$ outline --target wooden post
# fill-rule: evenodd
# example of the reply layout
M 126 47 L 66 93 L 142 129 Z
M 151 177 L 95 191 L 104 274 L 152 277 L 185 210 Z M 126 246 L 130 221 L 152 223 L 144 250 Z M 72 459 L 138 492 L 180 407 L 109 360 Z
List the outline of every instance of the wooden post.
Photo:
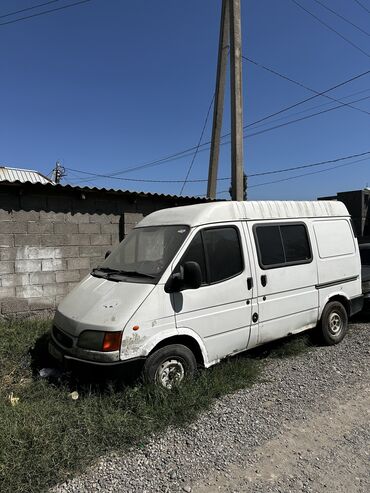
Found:
M 213 117 L 213 123 L 211 144 L 209 166 L 207 197 L 216 199 L 217 179 L 221 133 L 222 127 L 226 74 L 227 63 L 229 47 L 229 0 L 222 0 L 222 5 L 220 29 L 218 55 L 217 73 Z

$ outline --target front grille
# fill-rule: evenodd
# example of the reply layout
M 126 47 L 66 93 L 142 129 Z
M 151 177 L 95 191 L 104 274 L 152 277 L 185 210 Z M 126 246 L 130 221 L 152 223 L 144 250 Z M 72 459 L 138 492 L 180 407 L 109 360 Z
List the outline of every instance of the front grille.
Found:
M 53 326 L 53 335 L 58 342 L 65 347 L 70 348 L 73 346 L 73 339 L 65 334 L 55 326 Z

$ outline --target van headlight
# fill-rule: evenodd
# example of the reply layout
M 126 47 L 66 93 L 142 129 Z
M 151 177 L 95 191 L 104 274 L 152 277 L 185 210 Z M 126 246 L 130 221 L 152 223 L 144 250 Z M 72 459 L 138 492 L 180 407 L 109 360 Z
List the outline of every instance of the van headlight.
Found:
M 101 331 L 94 331 L 88 330 L 81 333 L 78 339 L 77 345 L 81 348 L 93 350 L 100 351 L 102 350 L 104 335 L 105 333 Z
M 108 352 L 112 351 L 116 351 L 120 349 L 121 342 L 122 336 L 122 331 L 109 332 L 95 331 L 88 330 L 81 333 L 78 339 L 78 347 L 91 350 Z

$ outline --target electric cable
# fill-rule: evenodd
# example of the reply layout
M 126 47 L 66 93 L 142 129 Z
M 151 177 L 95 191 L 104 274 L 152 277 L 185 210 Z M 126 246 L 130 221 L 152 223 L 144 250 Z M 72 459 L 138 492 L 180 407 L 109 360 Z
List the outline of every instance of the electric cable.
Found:
M 199 147 L 203 138 L 204 133 L 207 125 L 211 109 L 212 109 L 214 103 L 215 97 L 215 93 L 214 93 L 208 109 L 203 127 L 200 136 L 198 143 L 186 175 L 185 180 L 184 180 L 180 191 L 180 195 L 182 195 L 185 186 L 188 180 L 188 178 L 193 167 L 196 157 L 198 153 Z
M 36 5 L 19 10 L 11 12 L 6 14 L 0 15 L 0 18 L 3 18 L 18 14 L 18 13 L 22 13 L 22 12 L 31 10 L 42 7 L 42 6 L 49 5 L 49 4 L 58 2 L 61 0 L 50 0 L 41 4 Z
M 203 152 L 209 149 L 209 147 L 205 149 L 200 149 L 210 145 L 212 141 L 208 141 L 198 146 L 193 146 L 178 152 L 165 156 L 161 158 L 138 165 L 135 165 L 125 169 L 107 174 L 106 176 L 113 177 L 121 175 L 129 172 L 148 168 L 168 163 L 178 159 L 182 159 L 189 156 L 198 148 L 198 153 Z M 370 74 L 370 70 L 361 73 L 333 86 L 310 97 L 283 108 L 282 109 L 248 124 L 243 127 L 245 129 L 260 123 L 268 119 L 283 113 L 295 107 L 296 107 L 336 89 Z M 230 132 L 221 136 L 222 139 L 231 135 Z M 221 142 L 222 145 L 230 143 L 230 140 L 225 143 Z M 345 107 L 348 103 L 340 103 Z M 94 181 L 96 178 L 92 178 L 88 181 Z M 318 112 L 315 116 L 319 114 Z
M 359 51 L 366 56 L 370 58 L 370 54 L 365 51 L 360 47 L 347 38 L 338 31 L 325 22 L 305 7 L 295 0 L 291 0 L 295 5 L 301 9 L 314 18 L 320 23 L 328 29 L 335 33 L 336 34 L 353 47 Z
M 0 26 L 5 26 L 3 25 L 11 24 L 24 20 L 28 19 L 47 14 L 65 9 L 71 7 L 72 7 L 92 1 L 93 0 L 79 0 L 79 1 L 66 5 L 52 9 L 41 11 L 43 12 L 33 14 L 8 21 L 0 23 Z M 13 15 L 11 14 L 6 14 L 9 15 Z
M 370 36 L 370 32 L 366 31 L 359 26 L 354 23 L 348 19 L 329 7 L 323 3 L 319 0 L 313 0 L 320 5 L 325 9 L 329 11 L 335 15 L 339 18 L 348 23 L 357 29 L 364 34 L 368 36 Z
M 313 117 L 336 110 L 344 106 L 345 105 L 340 104 L 338 106 L 317 112 L 313 114 L 308 115 L 283 123 L 276 125 L 272 127 L 249 134 L 243 135 L 243 140 L 252 137 L 263 134 L 270 131 L 287 126 L 294 123 L 306 120 Z M 96 177 L 87 179 L 89 180 L 84 180 L 85 183 L 91 181 L 96 180 L 97 178 L 120 179 L 128 181 L 145 181 L 142 179 L 125 179 L 117 175 L 122 173 L 102 175 L 90 173 L 75 169 L 71 168 L 65 168 L 68 170 L 91 175 Z M 220 143 L 220 147 L 231 143 L 231 141 L 229 140 Z M 354 101 L 357 102 L 365 100 L 370 99 L 370 96 L 368 96 Z M 197 152 L 204 152 L 210 149 L 208 147 L 207 149 L 203 149 Z M 155 164 L 156 165 L 163 164 L 163 162 Z M 166 162 L 171 162 L 174 160 L 170 160 Z M 190 155 L 189 154 L 182 156 L 182 157 Z M 223 181 L 227 178 L 222 178 Z M 155 182 L 151 180 L 150 182 Z M 150 166 L 154 166 L 153 164 Z
M 275 180 L 258 184 L 250 186 L 248 186 L 248 190 L 251 188 L 255 188 L 272 184 L 288 181 L 307 176 L 331 171 L 339 168 L 348 166 L 369 160 L 370 158 L 363 158 L 365 159 L 358 160 L 351 163 L 347 163 L 335 166 L 334 167 L 307 173 L 302 174 L 277 180 Z M 224 190 L 220 192 L 218 192 L 218 194 L 229 193 L 229 190 Z
M 355 2 L 367 12 L 370 14 L 370 9 L 369 9 L 358 0 L 354 0 Z
M 318 95 L 323 96 L 326 98 L 336 102 L 342 102 L 341 100 L 333 97 L 326 94 L 323 94 L 316 90 L 283 74 L 280 73 L 275 70 L 264 65 L 248 57 L 242 56 L 243 59 L 275 75 L 299 86 L 305 89 Z M 354 106 L 347 102 L 347 106 L 356 110 L 370 115 L 370 112 Z
M 341 161 L 355 158 L 365 156 L 370 154 L 370 150 L 361 153 L 357 153 L 346 156 L 342 156 L 333 159 L 312 163 L 286 168 L 256 173 L 248 174 L 248 178 L 268 175 L 282 173 L 287 172 L 329 164 L 336 163 Z M 150 183 L 182 183 L 184 180 L 162 180 L 142 179 L 115 177 L 114 179 L 125 181 L 141 182 Z M 107 175 L 86 172 L 66 167 L 65 169 L 69 171 L 76 172 L 84 174 L 92 175 L 101 178 L 112 178 Z M 190 183 L 202 183 L 207 182 L 207 179 L 193 179 L 187 181 Z M 219 178 L 218 181 L 223 181 L 230 180 L 230 177 L 226 177 L 222 178 Z

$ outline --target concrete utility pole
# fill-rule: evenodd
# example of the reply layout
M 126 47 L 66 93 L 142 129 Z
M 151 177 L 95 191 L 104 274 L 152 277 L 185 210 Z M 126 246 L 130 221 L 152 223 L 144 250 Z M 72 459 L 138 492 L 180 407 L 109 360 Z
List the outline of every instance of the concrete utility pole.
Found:
M 240 6 L 240 0 L 230 0 L 230 53 L 231 57 L 230 61 L 231 73 L 231 124 L 232 144 L 231 149 L 232 171 L 232 200 L 243 200 L 243 111 L 242 88 L 241 29 Z
M 208 181 L 207 196 L 211 198 L 216 198 L 217 178 L 219 157 L 220 141 L 222 126 L 225 88 L 227 62 L 229 47 L 229 9 L 228 0 L 222 0 L 222 5 L 220 31 L 219 39 L 218 56 L 215 97 L 213 117 L 213 123 L 210 156 Z
M 241 30 L 240 5 L 240 0 L 223 0 L 222 6 L 220 36 L 218 58 L 217 76 L 211 150 L 209 168 L 209 174 L 207 196 L 216 199 L 216 188 L 221 128 L 222 124 L 227 56 L 227 42 L 230 34 L 230 70 L 231 92 L 231 124 L 232 144 L 231 148 L 232 184 L 232 200 L 243 200 L 244 193 L 243 158 L 243 112 L 242 89 Z

